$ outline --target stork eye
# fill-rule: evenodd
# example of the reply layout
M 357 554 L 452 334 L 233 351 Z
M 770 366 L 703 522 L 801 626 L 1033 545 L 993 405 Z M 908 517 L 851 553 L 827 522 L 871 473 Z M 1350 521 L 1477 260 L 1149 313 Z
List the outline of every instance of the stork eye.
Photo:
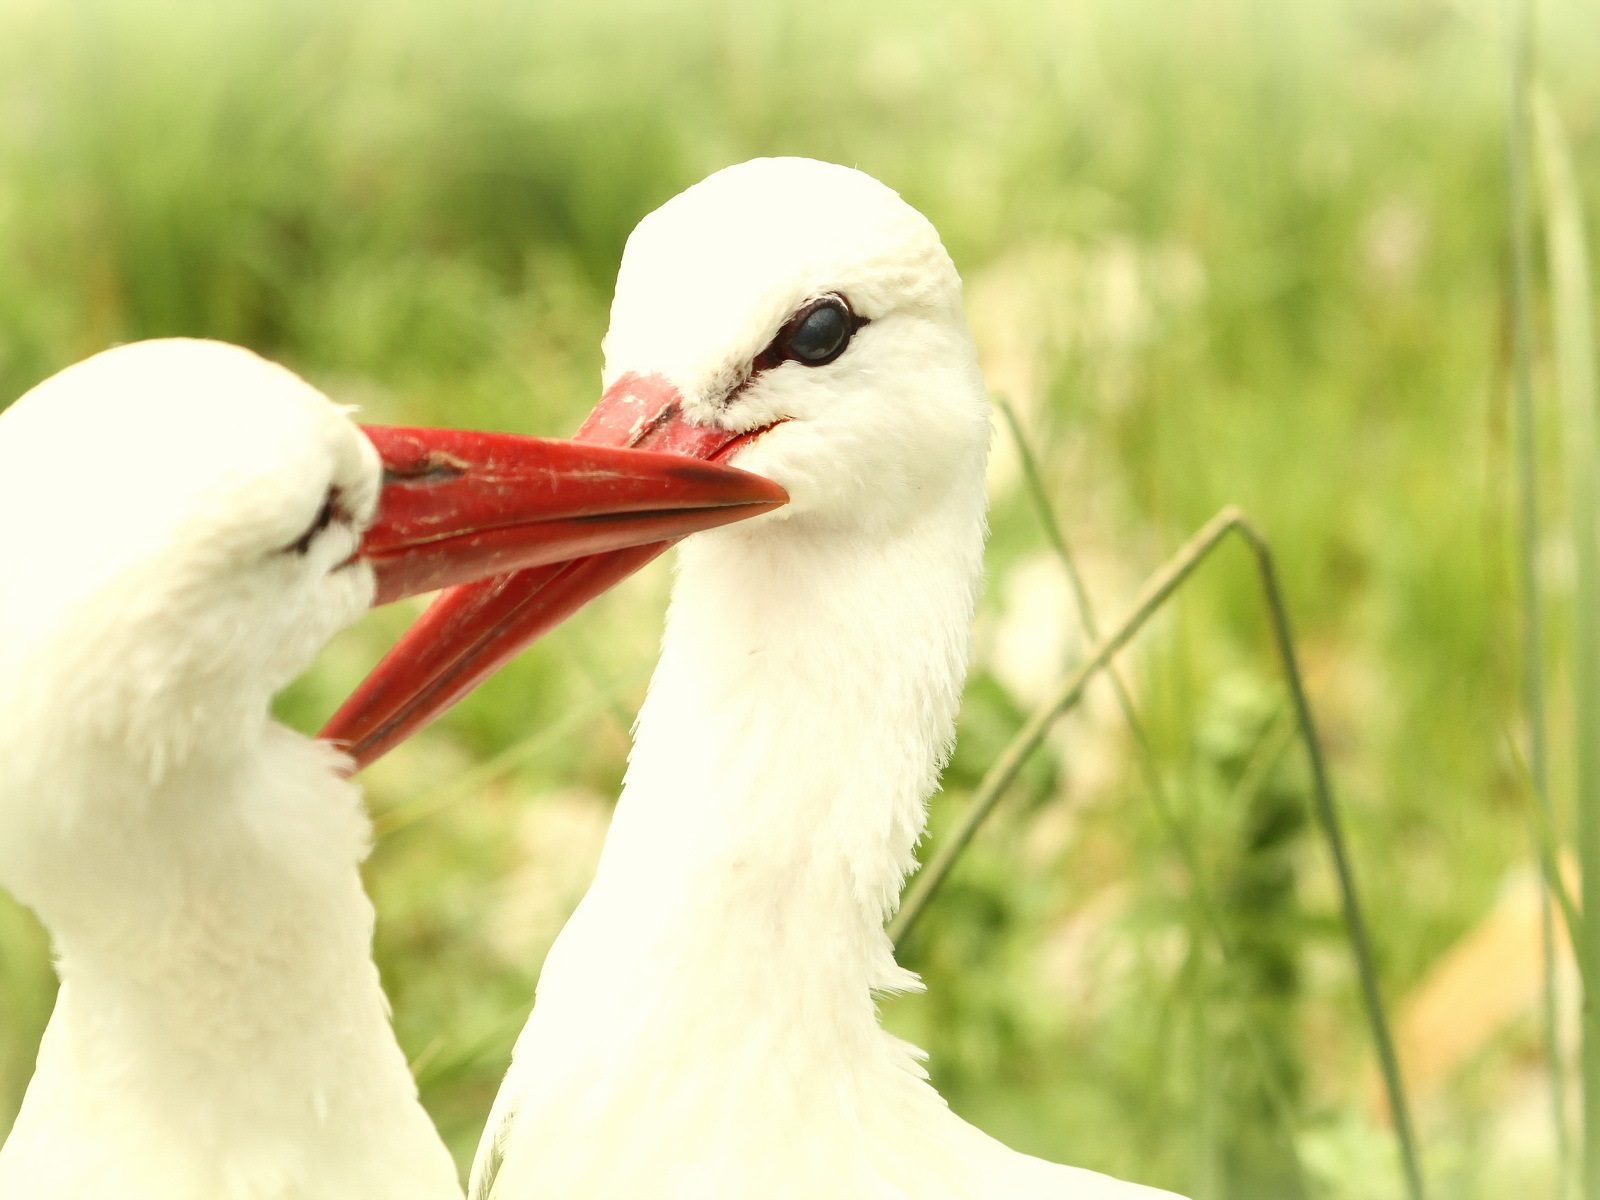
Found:
M 837 295 L 827 295 L 809 303 L 791 319 L 780 338 L 780 347 L 784 356 L 808 366 L 819 366 L 832 362 L 844 352 L 857 328 L 866 322 L 857 319 L 845 301 Z
M 330 526 L 335 518 L 339 516 L 340 492 L 336 486 L 330 486 L 322 505 L 312 523 L 301 536 L 284 549 L 302 555 L 309 553 L 309 548 L 316 537 Z

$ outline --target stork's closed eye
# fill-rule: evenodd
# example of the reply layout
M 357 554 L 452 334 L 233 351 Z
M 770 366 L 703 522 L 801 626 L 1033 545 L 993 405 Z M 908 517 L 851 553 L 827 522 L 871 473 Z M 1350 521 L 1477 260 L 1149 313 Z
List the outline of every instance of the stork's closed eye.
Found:
M 341 494 L 339 487 L 330 485 L 323 502 L 311 524 L 296 540 L 283 548 L 284 553 L 292 552 L 303 556 L 308 553 L 311 545 L 318 535 L 328 528 L 335 519 L 347 519 L 340 509 Z

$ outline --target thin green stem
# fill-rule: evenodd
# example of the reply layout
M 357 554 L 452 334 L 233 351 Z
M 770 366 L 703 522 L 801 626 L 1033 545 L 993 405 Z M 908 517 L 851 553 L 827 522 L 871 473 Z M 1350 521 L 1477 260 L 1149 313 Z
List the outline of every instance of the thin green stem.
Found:
M 1057 720 L 1077 703 L 1090 680 L 1133 638 L 1172 592 L 1197 568 L 1240 519 L 1231 507 L 1216 515 L 1147 581 L 1127 618 L 1107 637 L 1100 640 L 1050 699 L 1034 713 L 985 774 L 964 817 L 915 878 L 888 929 L 897 944 L 907 936 L 967 845 Z
M 1079 701 L 1087 685 L 1142 628 L 1168 598 L 1231 533 L 1244 541 L 1254 557 L 1279 657 L 1312 776 L 1313 809 L 1329 849 L 1340 894 L 1343 917 L 1357 967 L 1365 1010 L 1381 1070 L 1410 1199 L 1422 1200 L 1426 1194 L 1398 1061 L 1378 986 L 1374 958 L 1321 747 L 1303 684 L 1292 634 L 1269 544 L 1237 508 L 1228 506 L 1206 523 L 1147 581 L 1128 616 L 1109 635 L 1099 641 L 1053 696 L 1034 713 L 984 776 L 964 817 L 916 879 L 889 930 L 897 945 L 909 933 L 967 845 L 1055 722 Z
M 1105 670 L 1125 722 L 1138 750 L 1137 756 L 1149 796 L 1165 834 L 1178 851 L 1190 879 L 1191 899 L 1202 925 L 1213 940 L 1225 967 L 1231 966 L 1237 958 L 1236 949 L 1211 890 L 1198 847 L 1170 801 L 1147 730 L 1135 707 L 1130 691 L 1114 663 L 1107 663 Z M 1045 537 L 1063 566 L 1074 594 L 1080 625 L 1091 643 L 1101 638 L 1094 607 L 1051 502 L 1031 446 L 1010 403 L 998 395 L 994 399 L 1005 420 L 1018 453 L 1026 488 Z M 1245 1026 L 1246 1037 L 1290 1153 L 1299 1163 L 1294 1107 L 1271 1060 L 1259 1030 L 1253 1025 Z M 1261 779 L 1248 770 L 1233 799 L 1248 798 Z M 902 927 L 901 938 L 909 928 L 909 923 Z
M 1557 839 L 1546 817 L 1545 808 L 1538 801 L 1528 767 L 1515 740 L 1508 732 L 1506 736 L 1506 747 L 1531 800 L 1529 807 L 1531 832 L 1542 878 L 1548 881 L 1548 895 L 1561 915 L 1570 945 L 1575 948 L 1584 944 L 1582 929 L 1583 921 L 1560 870 L 1556 847 Z M 1577 964 L 1581 974 L 1585 968 L 1584 962 L 1578 957 Z M 1585 991 L 1590 990 L 1584 977 Z
M 1098 640 L 1100 635 L 1093 605 L 1072 552 L 1061 529 L 1030 445 L 1010 404 L 1002 397 L 996 397 L 996 404 L 1006 421 L 1018 453 L 1025 483 L 1032 503 L 1048 542 L 1062 564 L 1073 593 L 1083 631 L 1090 641 Z M 1183 829 L 1171 812 L 1147 732 L 1137 713 L 1128 688 L 1114 664 L 1108 664 L 1106 671 L 1127 726 L 1139 750 L 1139 762 L 1155 804 L 1177 839 L 1191 869 L 1197 867 L 1198 861 Z
M 1231 790 L 1227 803 L 1229 809 L 1242 808 L 1264 784 L 1268 775 L 1281 759 L 1283 753 L 1295 739 L 1297 732 L 1291 713 L 1280 710 L 1275 713 L 1248 760 L 1236 786 Z
M 1592 296 L 1583 208 L 1569 141 L 1554 105 L 1525 78 L 1523 104 L 1533 110 L 1542 178 L 1557 388 L 1560 398 L 1574 572 L 1571 676 L 1577 854 L 1581 872 L 1582 910 L 1587 916 L 1600 912 L 1600 516 L 1597 512 L 1600 438 L 1595 409 L 1597 394 Z M 1584 1148 L 1584 1195 L 1589 1200 L 1600 1197 L 1600 1020 L 1593 991 L 1586 986 L 1583 1012 Z M 1600 968 L 1600 920 L 1588 920 L 1573 942 L 1585 984 L 1596 979 Z M 1553 818 L 1546 811 L 1547 839 L 1553 843 Z M 1559 884 L 1551 866 L 1546 875 Z
M 1547 735 L 1543 671 L 1544 642 L 1541 585 L 1538 558 L 1540 531 L 1537 462 L 1537 429 L 1532 380 L 1533 333 L 1531 265 L 1532 227 L 1528 188 L 1528 90 L 1531 71 L 1533 21 L 1530 0 L 1513 0 L 1507 157 L 1508 203 L 1510 225 L 1512 378 L 1519 510 L 1519 578 L 1523 612 L 1522 649 L 1524 712 L 1529 746 L 1527 758 L 1532 790 L 1544 824 L 1554 825 L 1548 788 Z M 1560 1013 L 1551 900 L 1560 882 L 1541 866 L 1543 894 L 1540 919 L 1543 1041 L 1550 1072 L 1552 1114 L 1557 1146 L 1557 1200 L 1565 1196 L 1572 1155 L 1565 1124 L 1566 1086 L 1558 1049 Z M 1600 1200 L 1600 1192 L 1586 1183 L 1587 1200 Z M 1586 1124 L 1586 1141 L 1593 1146 L 1593 1129 Z
M 1400 1069 L 1378 985 L 1375 962 L 1324 759 L 1297 660 L 1291 628 L 1269 544 L 1254 526 L 1241 518 L 1237 527 L 1254 553 L 1282 666 L 1312 772 L 1314 807 L 1325 836 L 1336 873 L 1347 932 L 1356 959 L 1365 1006 L 1412 1200 L 1424 1200 L 1425 1187 Z
M 485 787 L 514 770 L 543 749 L 570 736 L 573 730 L 602 713 L 610 713 L 616 708 L 617 696 L 640 681 L 643 673 L 635 671 L 599 689 L 587 702 L 569 708 L 557 719 L 536 729 L 491 758 L 430 792 L 380 813 L 374 819 L 374 836 L 382 838 L 434 815 L 466 797 L 479 794 Z

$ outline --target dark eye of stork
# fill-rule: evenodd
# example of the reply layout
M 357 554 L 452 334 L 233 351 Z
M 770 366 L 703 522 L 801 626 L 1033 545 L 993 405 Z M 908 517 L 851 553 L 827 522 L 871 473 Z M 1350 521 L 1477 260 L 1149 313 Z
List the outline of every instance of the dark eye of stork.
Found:
M 322 504 L 312 523 L 300 537 L 286 547 L 284 551 L 291 551 L 303 556 L 308 553 L 311 545 L 318 535 L 328 528 L 340 513 L 340 490 L 335 486 L 330 486 Z
M 828 294 L 807 303 L 792 316 L 769 346 L 757 359 L 754 365 L 758 371 L 791 360 L 807 366 L 820 366 L 833 362 L 845 351 L 856 331 L 868 322 L 857 316 L 843 296 Z
M 821 365 L 835 360 L 847 346 L 853 332 L 849 312 L 842 300 L 830 296 L 814 302 L 791 321 L 785 346 L 792 357 L 806 365 Z

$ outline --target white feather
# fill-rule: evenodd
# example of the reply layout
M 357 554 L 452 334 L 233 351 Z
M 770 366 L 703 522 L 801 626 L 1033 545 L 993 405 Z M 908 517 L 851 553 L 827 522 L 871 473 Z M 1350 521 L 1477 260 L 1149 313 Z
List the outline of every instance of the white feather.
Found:
M 780 481 L 793 497 L 786 509 L 684 543 L 659 663 L 639 719 L 626 782 L 593 886 L 552 949 L 475 1168 L 473 1192 L 503 1200 L 691 1200 L 864 1198 L 1130 1200 L 1157 1192 L 1014 1153 L 956 1117 L 926 1080 L 919 1052 L 880 1029 L 874 995 L 920 985 L 895 962 L 883 924 L 895 905 L 953 736 L 982 564 L 989 413 L 954 269 L 931 225 L 882 184 L 842 167 L 786 158 L 753 162 L 715 174 L 645 219 L 627 244 L 606 344 L 606 382 L 631 372 L 663 375 L 678 386 L 695 418 L 742 431 L 786 419 L 739 454 L 737 464 Z M 837 291 L 869 322 L 837 361 L 814 369 L 790 362 L 747 381 L 750 362 L 802 301 Z
M 7 565 L 0 593 L 0 882 L 37 913 L 51 934 L 62 986 L 19 1117 L 0 1153 L 0 1196 L 44 1200 L 440 1200 L 461 1195 L 451 1160 L 416 1097 L 370 954 L 374 915 L 358 875 L 371 835 L 358 790 L 339 776 L 340 755 L 269 720 L 270 697 L 372 599 L 371 570 L 345 564 L 376 504 L 379 465 L 373 448 L 329 401 L 283 368 L 219 343 L 164 340 L 109 350 L 46 381 L 0 416 L 0 549 Z M 332 485 L 355 520 L 334 522 L 301 553 L 285 550 L 313 521 Z

